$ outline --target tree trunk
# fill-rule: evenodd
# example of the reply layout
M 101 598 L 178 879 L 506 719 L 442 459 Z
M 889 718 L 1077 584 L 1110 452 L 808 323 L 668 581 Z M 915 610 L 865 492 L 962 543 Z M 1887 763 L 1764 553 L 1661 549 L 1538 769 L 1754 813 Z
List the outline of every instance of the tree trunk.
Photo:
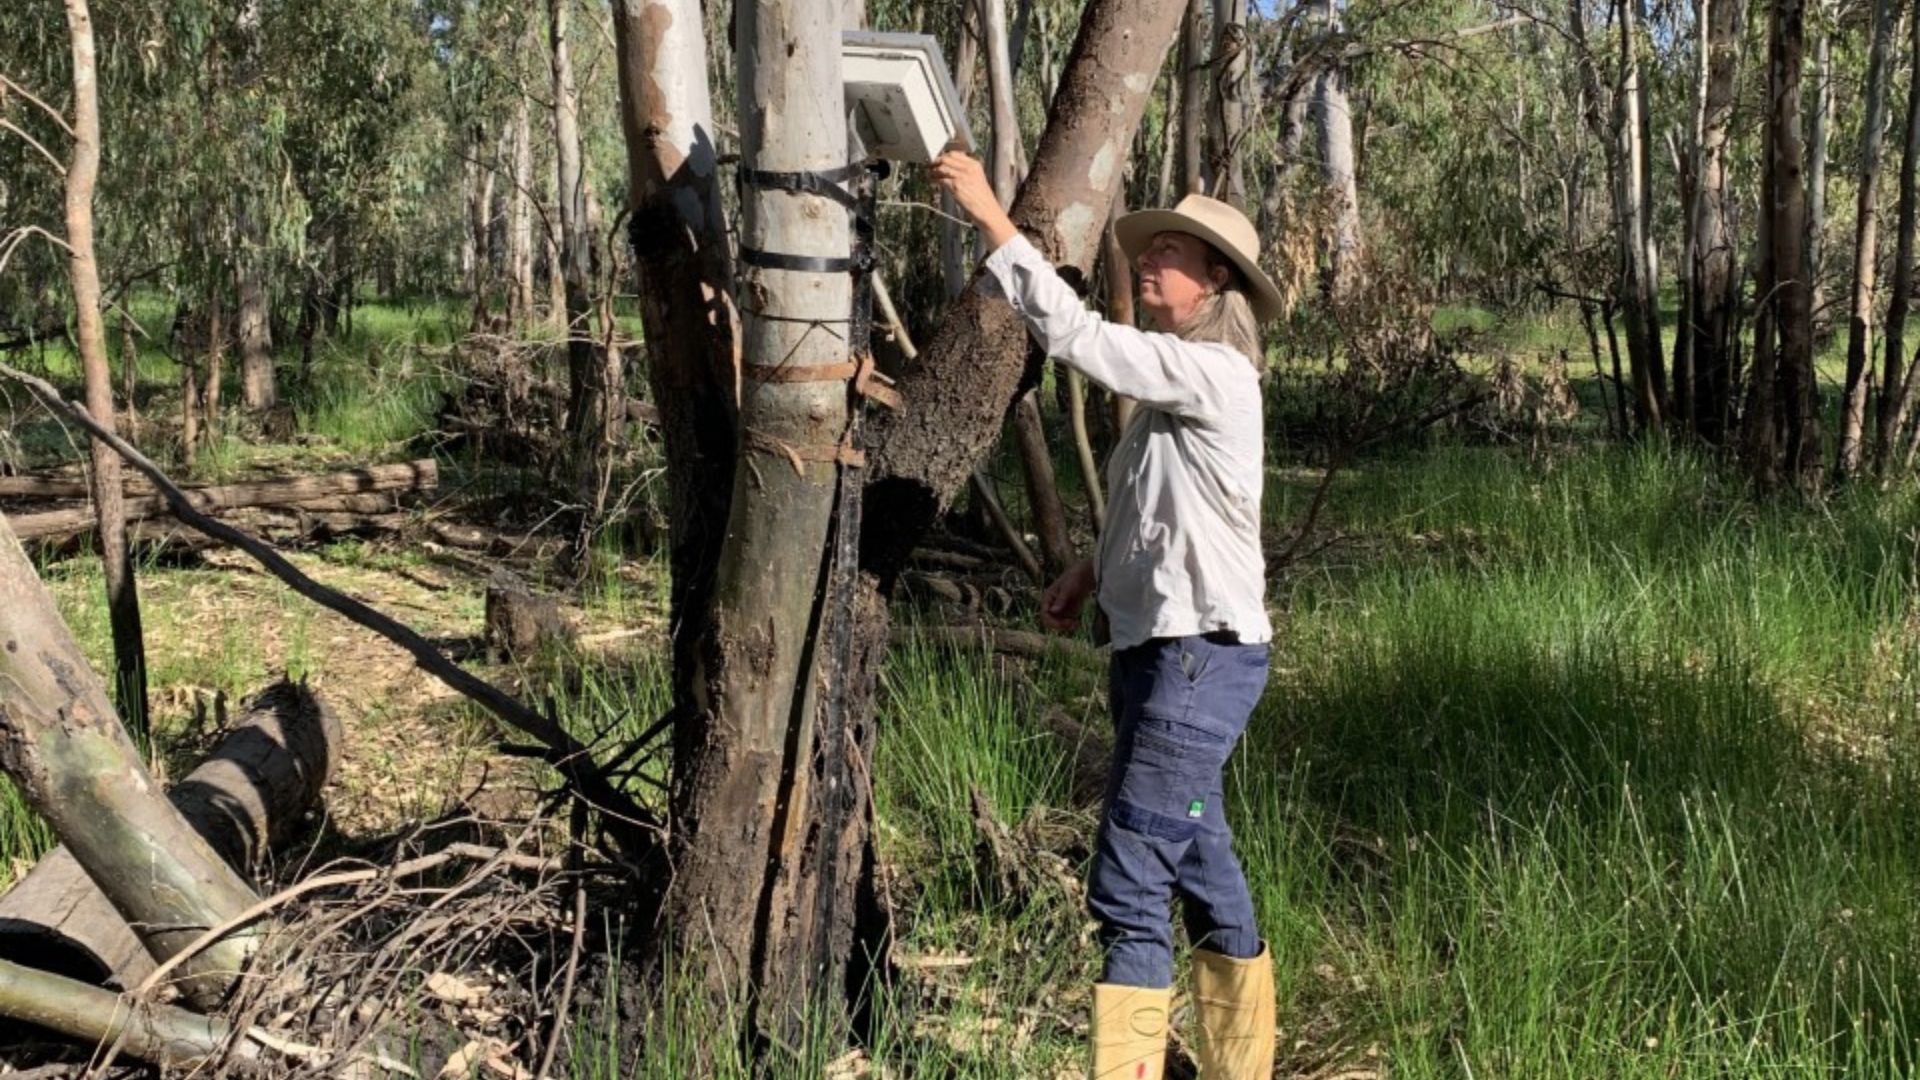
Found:
M 462 168 L 462 197 L 463 225 L 460 236 L 459 266 L 461 277 L 461 291 L 468 296 L 475 296 L 480 290 L 480 254 L 476 240 L 474 207 L 481 182 L 481 166 L 472 154 L 463 155 Z
M 221 924 L 258 901 L 251 889 L 182 818 L 153 782 L 10 528 L 0 517 L 0 717 L 0 764 L 131 926 L 138 928 L 153 955 L 166 959 L 195 941 L 206 928 Z M 218 1005 L 251 951 L 245 937 L 229 937 L 188 959 L 180 970 L 188 997 L 203 1007 Z M 84 20 L 82 0 L 69 0 Z
M 975 245 L 974 230 L 965 222 L 951 196 L 943 192 L 941 196 L 942 211 L 947 215 L 941 226 L 943 264 L 948 297 L 957 296 L 965 286 L 973 268 Z M 960 14 L 960 30 L 954 53 L 953 79 L 962 110 L 970 107 L 978 62 L 980 27 L 980 4 L 964 2 Z
M 1096 536 L 1104 529 L 1105 503 L 1103 478 L 1094 452 L 1088 418 L 1086 378 L 1076 369 L 1068 368 L 1065 373 L 1069 394 L 1069 419 L 1071 435 L 1083 483 L 1087 492 L 1090 524 Z
M 1835 94 L 1831 31 L 1823 28 L 1815 44 L 1815 102 L 1812 110 L 1808 152 L 1808 202 L 1807 257 L 1810 279 L 1812 316 L 1819 336 L 1825 338 L 1831 327 L 1831 315 L 1826 311 L 1827 301 L 1824 279 L 1826 275 L 1825 238 L 1827 217 L 1826 194 L 1830 136 L 1834 118 Z
M 1213 179 L 1210 193 L 1244 210 L 1247 196 L 1242 148 L 1246 133 L 1246 106 L 1250 43 L 1246 30 L 1247 0 L 1213 0 L 1212 71 L 1211 152 L 1209 163 Z
M 1205 20 L 1209 0 L 1188 0 L 1181 26 L 1180 62 L 1179 157 L 1180 194 L 1204 193 L 1207 189 L 1205 180 L 1204 135 L 1206 120 L 1206 65 L 1204 59 L 1206 47 Z
M 1329 63 L 1315 76 L 1311 112 L 1320 143 L 1322 183 L 1331 195 L 1333 218 L 1327 246 L 1327 273 L 1325 285 L 1327 296 L 1337 299 L 1345 297 L 1357 282 L 1362 246 L 1351 108 L 1342 71 L 1338 63 Z M 1330 33 L 1337 27 L 1337 15 L 1330 0 L 1323 0 L 1321 17 L 1325 32 Z
M 1767 164 L 1774 177 L 1770 245 L 1774 270 L 1774 316 L 1780 328 L 1780 411 L 1786 442 L 1780 468 L 1796 482 L 1811 485 L 1820 463 L 1820 422 L 1817 391 L 1812 373 L 1812 292 L 1807 276 L 1807 149 L 1801 137 L 1801 74 L 1807 52 L 1807 11 L 1804 0 L 1773 0 L 1772 31 L 1768 37 L 1768 125 L 1773 136 Z
M 492 216 L 497 172 L 481 163 L 489 142 L 484 131 L 476 122 L 467 140 L 469 160 L 475 176 L 467 189 L 466 218 L 474 260 L 470 283 L 473 306 L 469 327 L 470 332 L 479 333 L 487 330 L 490 322 L 490 295 L 492 288 L 492 267 L 498 262 L 493 247 Z
M 1004 0 L 978 0 L 981 13 L 981 24 L 987 59 L 990 109 L 992 121 L 992 150 L 988 164 L 991 183 L 1002 206 L 1010 205 L 1020 181 L 1020 136 L 1014 92 L 1009 35 Z
M 1878 248 L 1878 202 L 1892 43 L 1896 18 L 1894 0 L 1875 0 L 1866 90 L 1866 114 L 1863 120 L 1855 230 L 1855 261 L 1848 329 L 1847 356 L 1839 443 L 1835 466 L 1837 479 L 1853 475 L 1861 463 L 1868 388 L 1871 382 L 1872 341 Z M 1811 268 L 1817 282 L 1820 267 L 1816 259 Z
M 1723 36 L 1732 30 L 1732 0 L 1696 0 L 1695 11 L 1698 73 L 1693 131 L 1691 200 L 1684 209 L 1688 219 L 1687 255 L 1681 270 L 1687 275 L 1688 317 L 1678 329 L 1688 340 L 1686 372 L 1676 371 L 1676 405 L 1679 425 L 1711 444 L 1718 441 L 1721 431 L 1719 419 L 1724 413 L 1724 380 L 1730 300 L 1727 290 L 1731 274 L 1732 241 L 1727 233 L 1725 151 L 1731 87 L 1718 81 L 1728 64 L 1722 54 Z
M 528 327 L 535 321 L 531 191 L 533 161 L 529 104 L 524 94 L 516 101 L 512 129 L 513 163 L 509 229 L 512 319 L 517 327 Z
M 1912 304 L 1917 185 L 1915 176 L 1920 168 L 1920 76 L 1910 80 L 1906 133 L 1901 164 L 1896 253 L 1885 337 L 1885 358 L 1876 427 L 1874 462 L 1876 471 L 1884 473 L 1904 430 L 1914 388 L 1912 373 L 1904 349 L 1904 329 Z M 1910 54 L 1920 64 L 1920 17 L 1909 17 Z
M 190 825 L 235 870 L 247 876 L 261 868 L 271 848 L 284 840 L 318 798 L 344 748 L 340 723 L 305 686 L 283 681 L 266 689 L 249 702 L 241 719 L 204 762 L 171 790 L 168 797 Z M 63 846 L 45 854 L 25 877 L 0 897 L 0 958 L 96 984 L 131 990 L 154 970 L 154 958 L 69 851 Z
M 201 410 L 202 434 L 203 438 L 218 438 L 221 426 L 221 405 L 228 326 L 225 308 L 225 292 L 221 274 L 217 272 L 210 275 L 208 305 L 207 365 L 204 385 L 202 389 L 203 406 Z
M 564 288 L 569 384 L 567 427 L 576 437 L 587 437 L 600 411 L 593 353 L 593 334 L 588 322 L 590 238 L 587 234 L 578 114 L 578 98 L 571 61 L 570 18 L 574 0 L 549 0 L 554 132 L 556 151 L 556 199 L 560 231 L 560 267 Z
M 1623 251 L 1622 299 L 1639 426 L 1644 431 L 1659 431 L 1662 425 L 1665 402 L 1665 376 L 1659 311 L 1657 254 L 1653 237 L 1651 167 L 1647 144 L 1647 86 L 1640 70 L 1637 22 L 1639 0 L 1619 0 L 1622 87 L 1616 102 L 1618 133 L 1622 145 L 1619 181 L 1619 233 Z
M 1776 217 L 1773 211 L 1776 176 L 1773 166 L 1774 126 L 1769 122 L 1762 131 L 1761 162 L 1763 166 L 1753 260 L 1756 298 L 1753 331 L 1753 361 L 1748 374 L 1743 418 L 1742 447 L 1749 473 L 1758 489 L 1769 490 L 1778 484 L 1777 445 L 1777 403 L 1778 365 L 1777 317 L 1778 297 L 1772 240 Z
M 243 210 L 237 229 L 240 246 L 234 269 L 238 302 L 237 342 L 240 354 L 242 404 L 249 412 L 260 413 L 274 407 L 278 401 L 269 324 L 269 301 L 264 279 L 263 237 L 253 215 Z
M 630 240 L 633 249 L 651 389 L 657 407 L 667 465 L 671 583 L 669 614 L 676 704 L 695 702 L 696 645 L 706 636 L 714 576 L 726 531 L 738 440 L 734 352 L 739 333 L 705 54 L 700 0 L 619 0 L 614 10 L 623 129 L 629 172 Z
M 663 911 L 667 942 L 678 957 L 704 961 L 702 975 L 714 991 L 757 992 L 756 1027 L 787 1037 L 850 958 L 851 935 L 840 949 L 839 919 L 851 928 L 850 905 L 814 906 L 817 888 L 835 889 L 808 872 L 816 841 L 808 783 L 815 778 L 814 742 L 838 733 L 815 731 L 817 669 L 827 671 L 815 638 L 823 617 L 822 585 L 849 413 L 846 377 L 831 372 L 847 360 L 845 337 L 817 329 L 812 320 L 838 320 L 852 308 L 849 274 L 780 268 L 778 256 L 846 259 L 852 234 L 844 207 L 818 192 L 785 190 L 769 182 L 744 186 L 740 227 L 742 315 L 741 468 L 737 468 L 726 541 L 715 580 L 712 627 L 701 657 L 706 713 L 683 728 L 670 798 L 673 880 Z M 742 175 L 831 171 L 845 167 L 848 147 L 839 62 L 838 3 L 830 0 L 763 0 L 736 8 L 736 51 L 743 104 Z M 829 758 L 818 763 L 824 782 L 840 784 L 846 762 Z M 827 971 L 813 964 L 814 946 L 823 944 Z
M 99 169 L 101 145 L 94 35 L 87 0 L 66 0 L 73 68 L 74 108 L 72 152 L 65 178 L 65 208 L 69 273 L 74 296 L 77 343 L 83 366 L 87 410 L 111 430 L 115 413 L 93 233 L 93 198 Z M 144 740 L 148 730 L 145 657 L 136 579 L 126 534 L 119 458 L 103 441 L 90 440 L 96 527 L 102 556 L 115 663 L 114 695 L 130 732 Z

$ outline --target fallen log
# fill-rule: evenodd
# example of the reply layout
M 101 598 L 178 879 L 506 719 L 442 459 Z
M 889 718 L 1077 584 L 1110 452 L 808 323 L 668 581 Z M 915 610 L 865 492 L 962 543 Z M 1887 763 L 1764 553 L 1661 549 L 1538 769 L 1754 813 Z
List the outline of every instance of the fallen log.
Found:
M 432 490 L 437 484 L 437 464 L 430 458 L 402 464 L 376 466 L 339 473 L 285 478 L 187 489 L 184 493 L 196 509 L 209 512 L 250 507 L 287 506 L 310 501 L 383 492 Z M 95 512 L 88 506 L 10 516 L 16 537 L 24 540 L 70 535 L 92 527 Z M 150 495 L 127 499 L 124 505 L 128 522 L 163 516 L 171 512 L 165 495 Z
M 88 481 L 81 477 L 35 475 L 0 476 L 0 498 L 69 499 L 90 497 Z M 150 484 L 131 479 L 124 486 L 125 493 L 130 496 L 150 494 L 153 490 Z
M 183 952 L 205 927 L 220 923 L 258 901 L 252 889 L 187 823 L 155 783 L 123 727 L 100 680 L 90 667 L 24 552 L 0 514 L 0 765 L 15 781 L 29 806 L 38 812 L 158 958 Z M 221 1002 L 251 953 L 251 940 L 233 936 L 198 954 L 183 970 L 185 992 L 195 1004 L 209 1008 Z
M 238 723 L 206 760 L 168 793 L 171 801 L 194 830 L 234 869 L 250 877 L 263 865 L 272 846 L 283 840 L 317 798 L 340 758 L 343 734 L 337 719 L 306 686 L 282 680 L 249 700 Z M 96 984 L 129 989 L 139 984 L 156 966 L 151 955 L 66 848 L 60 846 L 43 857 L 22 881 L 0 896 L 0 958 Z

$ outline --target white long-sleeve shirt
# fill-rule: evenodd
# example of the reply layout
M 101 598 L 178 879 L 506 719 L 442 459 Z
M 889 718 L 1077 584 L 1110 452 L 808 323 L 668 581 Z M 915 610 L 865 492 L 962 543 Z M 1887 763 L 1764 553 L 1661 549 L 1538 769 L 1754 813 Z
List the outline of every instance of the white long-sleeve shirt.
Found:
M 1027 239 L 1016 235 L 985 260 L 992 283 L 1022 317 L 1047 355 L 1139 404 L 1107 464 L 1108 507 L 1096 562 L 1098 601 L 1108 616 L 1114 649 L 1154 639 L 1232 630 L 1246 643 L 1269 641 L 1272 633 L 1264 602 L 1265 568 L 1260 541 L 1264 445 L 1259 375 L 1248 359 L 1226 345 L 1193 342 L 1104 320 L 1092 313 Z

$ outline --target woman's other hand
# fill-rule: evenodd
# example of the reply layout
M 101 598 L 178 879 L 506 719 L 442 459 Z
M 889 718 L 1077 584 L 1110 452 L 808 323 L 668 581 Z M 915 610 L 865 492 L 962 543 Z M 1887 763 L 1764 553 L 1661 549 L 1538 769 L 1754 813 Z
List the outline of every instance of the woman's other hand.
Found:
M 996 249 L 1016 235 L 1016 229 L 995 195 L 980 161 L 962 151 L 954 150 L 942 154 L 929 166 L 929 174 L 936 186 L 952 195 L 959 208 L 983 233 L 990 249 Z
M 1082 560 L 1066 571 L 1047 587 L 1042 596 L 1041 621 L 1044 628 L 1055 633 L 1071 633 L 1078 625 L 1085 602 L 1093 592 L 1096 584 L 1092 560 Z

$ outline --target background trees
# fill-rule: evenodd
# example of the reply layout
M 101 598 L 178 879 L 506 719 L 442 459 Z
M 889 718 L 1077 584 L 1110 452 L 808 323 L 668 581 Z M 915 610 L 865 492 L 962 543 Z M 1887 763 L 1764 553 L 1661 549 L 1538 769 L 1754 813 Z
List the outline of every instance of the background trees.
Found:
M 1268 506 L 1277 580 L 1310 555 L 1342 469 L 1368 454 L 1427 446 L 1431 428 L 1540 455 L 1564 432 L 1676 454 L 1659 496 L 1687 508 L 1790 489 L 1818 501 L 1846 484 L 1883 526 L 1912 482 L 1914 371 L 1907 345 L 1919 128 L 1914 16 L 1880 0 L 1572 0 L 1153 4 L 1128 0 L 838 4 L 447 0 L 107 0 L 96 8 L 101 156 L 93 219 L 98 282 L 63 286 L 81 228 L 64 201 L 84 148 L 61 5 L 29 0 L 0 15 L 0 350 L 57 381 L 85 374 L 89 398 L 155 456 L 200 481 L 342 456 L 443 457 L 450 494 L 403 525 L 351 501 L 298 509 L 283 534 L 321 550 L 388 528 L 411 557 L 459 558 L 461 528 L 492 529 L 462 567 L 500 560 L 583 603 L 658 591 L 660 630 L 664 691 L 614 701 L 565 653 L 511 669 L 546 762 L 586 790 L 610 834 L 655 956 L 706 964 L 703 982 L 753 1009 L 739 1041 L 758 1053 L 805 1038 L 810 1007 L 857 1005 L 887 940 L 881 823 L 872 788 L 894 613 L 938 596 L 978 618 L 1021 618 L 1025 582 L 1084 553 L 1099 528 L 1098 458 L 1125 421 L 1034 355 L 1009 311 L 965 287 L 978 253 L 940 214 L 917 168 L 878 178 L 871 215 L 853 217 L 831 28 L 851 19 L 940 38 L 1001 194 L 1040 245 L 1117 318 L 1129 318 L 1127 267 L 1106 241 L 1112 214 L 1200 189 L 1241 203 L 1261 222 L 1272 271 L 1299 299 L 1271 340 L 1275 483 Z M 0 475 L 63 461 L 55 433 L 23 420 L 0 441 Z M 114 596 L 132 596 L 105 455 L 92 464 Z M 836 258 L 859 242 L 875 276 L 782 269 L 766 251 Z M 891 296 L 869 357 L 856 354 L 862 282 Z M 1001 891 L 1022 879 L 990 839 L 980 858 Z M 1684 547 L 1680 518 L 1668 517 L 1652 550 Z M 1283 481 L 1298 465 L 1317 470 L 1304 501 Z M 68 477 L 34 475 L 21 490 L 67 490 Z M 134 661 L 116 686 L 132 711 Z M 995 838 L 991 805 L 972 824 Z M 545 549 L 560 522 L 567 554 Z

